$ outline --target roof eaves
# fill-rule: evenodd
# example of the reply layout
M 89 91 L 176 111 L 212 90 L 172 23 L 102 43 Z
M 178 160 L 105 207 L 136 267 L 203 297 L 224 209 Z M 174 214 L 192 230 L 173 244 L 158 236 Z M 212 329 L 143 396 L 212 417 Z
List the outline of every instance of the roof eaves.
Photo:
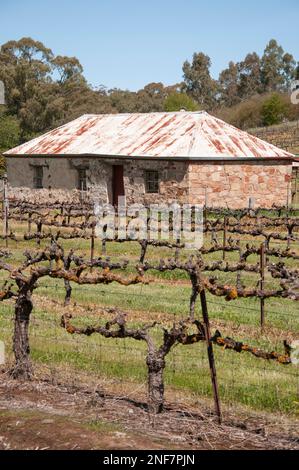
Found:
M 80 154 L 7 154 L 3 153 L 4 157 L 9 158 L 55 158 L 53 159 L 62 158 L 103 158 L 108 159 L 139 160 L 148 160 L 191 161 L 261 161 L 296 160 L 296 155 L 284 156 L 254 157 L 234 156 L 236 157 L 222 155 L 216 156 L 155 156 L 119 155 L 93 154 L 88 153 Z

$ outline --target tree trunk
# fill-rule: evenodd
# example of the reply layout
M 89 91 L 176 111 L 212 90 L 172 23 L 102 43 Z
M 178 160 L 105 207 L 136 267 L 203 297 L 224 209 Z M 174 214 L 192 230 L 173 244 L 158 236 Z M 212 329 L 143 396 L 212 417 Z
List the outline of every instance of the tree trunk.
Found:
M 165 362 L 164 358 L 154 356 L 152 353 L 147 355 L 148 379 L 148 407 L 150 412 L 156 414 L 160 413 L 163 409 L 164 399 L 164 389 L 163 374 L 165 366 Z
M 31 299 L 31 294 L 28 290 L 28 292 L 20 295 L 17 300 L 15 306 L 15 317 L 13 343 L 13 349 L 15 356 L 15 365 L 11 371 L 11 375 L 15 378 L 22 378 L 29 381 L 32 378 L 33 372 L 29 354 L 30 352 L 28 331 L 29 327 L 30 316 L 33 306 Z

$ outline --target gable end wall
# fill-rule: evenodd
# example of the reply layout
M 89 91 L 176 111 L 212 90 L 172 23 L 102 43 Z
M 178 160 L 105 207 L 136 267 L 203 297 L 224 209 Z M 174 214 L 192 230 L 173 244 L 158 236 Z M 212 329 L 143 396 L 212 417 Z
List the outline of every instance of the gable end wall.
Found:
M 291 201 L 291 185 L 292 163 L 289 161 L 266 162 L 262 161 L 244 162 L 237 161 L 235 162 L 194 162 L 189 164 L 189 195 L 190 203 L 195 204 L 204 204 L 206 199 L 208 207 L 217 207 L 240 208 L 248 207 L 249 198 L 254 198 L 255 207 L 261 207 L 270 208 L 274 204 L 278 206 L 284 206 Z

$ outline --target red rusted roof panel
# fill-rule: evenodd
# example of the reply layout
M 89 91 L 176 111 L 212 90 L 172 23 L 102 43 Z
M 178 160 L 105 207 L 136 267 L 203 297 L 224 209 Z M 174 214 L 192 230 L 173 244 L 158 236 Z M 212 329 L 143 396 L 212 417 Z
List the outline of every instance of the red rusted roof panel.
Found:
M 232 126 L 202 111 L 198 112 L 150 113 L 99 115 L 84 115 L 75 120 L 15 148 L 8 151 L 4 155 L 72 155 L 89 154 L 110 156 L 173 157 L 208 157 L 217 159 L 228 157 L 265 157 L 278 158 L 294 156 L 293 155 Z

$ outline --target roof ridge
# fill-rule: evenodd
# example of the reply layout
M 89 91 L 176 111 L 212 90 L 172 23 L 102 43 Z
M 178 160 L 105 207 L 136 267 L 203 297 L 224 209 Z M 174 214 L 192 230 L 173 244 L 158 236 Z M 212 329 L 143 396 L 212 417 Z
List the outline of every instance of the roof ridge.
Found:
M 183 110 L 185 111 L 161 111 L 145 112 L 141 112 L 129 113 L 131 112 L 123 113 L 97 113 L 99 114 L 93 113 L 85 113 L 80 116 L 79 117 L 74 119 L 75 120 L 83 117 L 87 117 L 94 116 L 94 117 L 101 116 L 112 116 L 110 117 L 116 116 L 139 115 L 143 116 L 148 115 L 159 115 L 157 114 L 166 115 L 176 114 L 181 115 L 185 114 L 188 115 L 205 114 L 211 116 L 211 117 L 215 117 L 204 110 L 192 111 L 187 111 Z

